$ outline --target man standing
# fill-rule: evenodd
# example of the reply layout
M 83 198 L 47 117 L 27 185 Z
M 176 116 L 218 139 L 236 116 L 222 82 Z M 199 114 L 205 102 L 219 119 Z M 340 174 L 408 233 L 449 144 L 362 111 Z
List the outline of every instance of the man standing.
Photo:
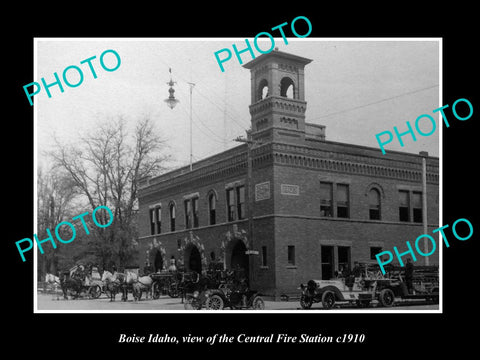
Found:
M 405 267 L 405 278 L 407 289 L 409 294 L 413 294 L 414 293 L 413 288 L 413 280 L 414 266 L 410 258 L 408 258 Z

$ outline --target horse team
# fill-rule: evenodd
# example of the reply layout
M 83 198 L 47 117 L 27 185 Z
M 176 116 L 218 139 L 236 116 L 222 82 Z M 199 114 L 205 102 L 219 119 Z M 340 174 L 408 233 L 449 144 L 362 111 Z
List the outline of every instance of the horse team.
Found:
M 102 292 L 106 294 L 110 299 L 110 301 L 114 301 L 117 294 L 122 293 L 122 300 L 126 301 L 128 297 L 128 293 L 131 292 L 135 300 L 139 300 L 144 292 L 146 292 L 146 298 L 151 293 L 153 280 L 150 276 L 139 276 L 135 271 L 127 270 L 123 273 L 115 271 L 113 273 L 107 270 L 103 272 L 102 276 L 92 276 L 92 272 L 88 273 L 81 268 L 79 268 L 62 273 L 59 277 L 47 272 L 45 279 L 45 285 L 54 291 L 61 289 L 65 300 L 68 300 L 69 294 L 75 299 L 79 297 L 82 293 L 87 295 L 91 298 L 99 298 Z
M 112 275 L 111 271 L 105 270 L 102 276 L 102 281 L 104 285 L 105 293 L 110 297 L 110 301 L 115 301 L 116 294 L 121 293 L 123 301 L 126 301 L 128 297 L 128 293 L 131 291 L 135 300 L 135 301 L 140 300 L 143 292 L 146 292 L 146 299 L 150 293 L 151 295 L 153 280 L 150 276 L 140 276 L 135 272 L 126 270 L 126 273 L 120 273 L 115 271 Z
M 147 298 L 157 299 L 162 293 L 166 293 L 171 297 L 181 296 L 182 304 L 189 294 L 203 291 L 207 289 L 216 289 L 220 283 L 234 282 L 241 272 L 235 271 L 221 271 L 213 269 L 202 275 L 195 272 L 170 271 L 139 276 L 137 270 L 127 269 L 123 272 L 104 270 L 101 275 L 94 267 L 85 269 L 82 265 L 64 272 L 58 277 L 47 273 L 45 280 L 49 287 L 55 290 L 61 288 L 64 299 L 68 299 L 69 294 L 74 300 L 83 294 L 92 299 L 99 298 L 102 293 L 106 294 L 110 301 L 115 301 L 117 294 L 121 294 L 121 300 L 127 301 L 128 293 L 132 293 L 134 300 L 138 302 L 141 298 L 144 291 Z

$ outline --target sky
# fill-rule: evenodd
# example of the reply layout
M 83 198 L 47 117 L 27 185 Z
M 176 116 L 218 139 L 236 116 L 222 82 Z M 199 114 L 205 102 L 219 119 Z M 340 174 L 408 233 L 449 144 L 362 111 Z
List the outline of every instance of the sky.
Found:
M 226 71 L 221 71 L 213 54 L 217 51 L 236 44 L 239 50 L 245 47 L 245 38 L 189 39 L 179 38 L 69 39 L 36 38 L 36 82 L 44 78 L 47 84 L 54 81 L 54 71 L 61 77 L 66 66 L 75 65 L 82 69 L 85 80 L 77 87 L 64 86 L 63 94 L 56 85 L 50 88 L 52 97 L 48 98 L 44 88 L 34 99 L 36 116 L 37 160 L 40 166 L 47 165 L 48 161 L 43 152 L 52 148 L 54 136 L 62 142 L 75 143 L 80 134 L 93 131 L 99 122 L 123 116 L 132 130 L 136 121 L 146 116 L 153 120 L 159 134 L 167 141 L 168 151 L 173 157 L 172 168 L 188 164 L 190 149 L 190 83 L 194 83 L 192 90 L 192 116 L 193 160 L 199 160 L 239 144 L 232 139 L 244 135 L 250 124 L 250 72 L 239 63 L 235 56 L 223 64 Z M 404 148 L 396 141 L 386 145 L 386 149 L 416 153 L 427 150 L 431 156 L 439 156 L 439 115 L 431 112 L 441 106 L 440 44 L 437 39 L 359 39 L 288 38 L 288 45 L 280 38 L 275 38 L 275 45 L 281 51 L 312 59 L 305 69 L 306 122 L 326 125 L 326 140 L 342 142 L 379 148 L 375 135 L 397 126 L 400 132 L 407 130 L 406 120 L 414 126 L 416 118 L 423 114 L 431 114 L 437 120 L 437 130 L 431 136 L 418 136 L 415 143 L 409 135 L 404 137 Z M 118 70 L 110 72 L 103 70 L 99 62 L 100 54 L 109 49 L 115 50 L 122 59 Z M 180 102 L 171 110 L 164 101 L 169 96 L 167 83 L 171 75 L 175 83 L 175 96 Z M 93 78 L 87 64 L 79 64 L 92 56 L 97 78 Z M 104 59 L 108 68 L 115 65 L 113 54 L 107 54 Z M 72 83 L 78 82 L 75 71 L 68 71 L 69 79 Z M 425 133 L 431 129 L 431 124 L 420 122 L 420 127 Z M 244 64 L 252 59 L 246 51 L 242 56 Z M 269 49 L 269 39 L 261 48 Z

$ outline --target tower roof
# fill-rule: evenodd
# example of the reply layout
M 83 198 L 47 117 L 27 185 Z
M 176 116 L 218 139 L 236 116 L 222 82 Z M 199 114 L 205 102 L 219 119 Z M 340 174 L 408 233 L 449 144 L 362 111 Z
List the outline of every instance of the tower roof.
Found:
M 313 61 L 310 59 L 292 54 L 284 52 L 278 50 L 274 50 L 266 54 L 262 54 L 262 55 L 243 65 L 243 67 L 247 69 L 251 69 L 260 63 L 264 61 L 272 58 L 287 59 L 298 63 L 302 65 L 306 65 Z

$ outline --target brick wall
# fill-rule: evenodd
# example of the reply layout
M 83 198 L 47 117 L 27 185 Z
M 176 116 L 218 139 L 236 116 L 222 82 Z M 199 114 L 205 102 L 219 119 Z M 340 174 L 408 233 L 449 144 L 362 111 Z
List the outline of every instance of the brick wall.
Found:
M 395 245 L 402 251 L 406 250 L 405 242 L 409 239 L 412 243 L 424 231 L 421 223 L 399 222 L 399 190 L 423 191 L 418 173 L 421 168 L 421 158 L 415 155 L 394 153 L 389 156 L 379 157 L 378 152 L 367 148 L 318 142 L 318 149 L 295 148 L 296 154 L 292 161 L 277 161 L 274 145 L 270 149 L 270 153 L 260 149 L 255 154 L 253 177 L 254 212 L 254 243 L 252 248 L 260 253 L 249 257 L 255 273 L 254 287 L 265 294 L 277 297 L 284 293 L 297 293 L 299 284 L 313 278 L 322 278 L 322 246 L 333 246 L 333 270 L 337 270 L 340 247 L 350 247 L 350 263 L 370 260 L 370 247 L 378 247 L 392 252 Z M 193 242 L 201 251 L 206 265 L 210 260 L 210 253 L 214 252 L 217 259 L 223 260 L 226 242 L 244 237 L 248 230 L 248 219 L 227 223 L 226 184 L 245 184 L 246 172 L 246 163 L 231 162 L 232 169 L 216 173 L 215 169 L 196 180 L 195 173 L 186 173 L 184 177 L 191 177 L 190 183 L 181 177 L 177 181 L 168 179 L 169 185 L 160 184 L 144 188 L 139 195 L 139 264 L 143 266 L 147 249 L 153 246 L 161 249 L 166 262 L 172 255 L 178 260 L 185 257 L 185 246 Z M 320 217 L 320 180 L 337 184 L 349 184 L 349 219 Z M 427 189 L 428 195 L 428 214 L 429 232 L 439 226 L 438 201 L 438 185 L 432 178 L 438 170 L 438 159 L 429 158 L 429 170 L 430 176 Z M 199 204 L 199 228 L 185 230 L 184 196 L 198 192 Z M 381 220 L 369 220 L 368 190 L 375 186 L 381 192 Z M 162 205 L 162 234 L 150 235 L 149 207 L 158 204 Z M 216 213 L 216 225 L 208 225 L 208 195 L 212 190 L 217 194 Z M 327 164 L 330 159 L 343 161 L 340 167 L 328 169 L 314 167 L 316 156 Z M 176 232 L 170 232 L 168 204 L 173 200 L 176 204 Z M 288 264 L 288 246 L 295 246 L 295 264 Z M 438 252 L 429 257 L 431 264 L 438 264 Z M 262 248 L 266 249 L 266 264 L 262 264 Z M 384 169 L 379 171 L 368 168 L 369 164 Z M 347 164 L 359 164 L 356 171 L 346 165 Z M 418 256 L 418 263 L 423 264 L 424 258 Z M 285 154 L 292 149 L 280 148 Z M 412 175 L 411 171 L 416 171 L 418 175 Z

